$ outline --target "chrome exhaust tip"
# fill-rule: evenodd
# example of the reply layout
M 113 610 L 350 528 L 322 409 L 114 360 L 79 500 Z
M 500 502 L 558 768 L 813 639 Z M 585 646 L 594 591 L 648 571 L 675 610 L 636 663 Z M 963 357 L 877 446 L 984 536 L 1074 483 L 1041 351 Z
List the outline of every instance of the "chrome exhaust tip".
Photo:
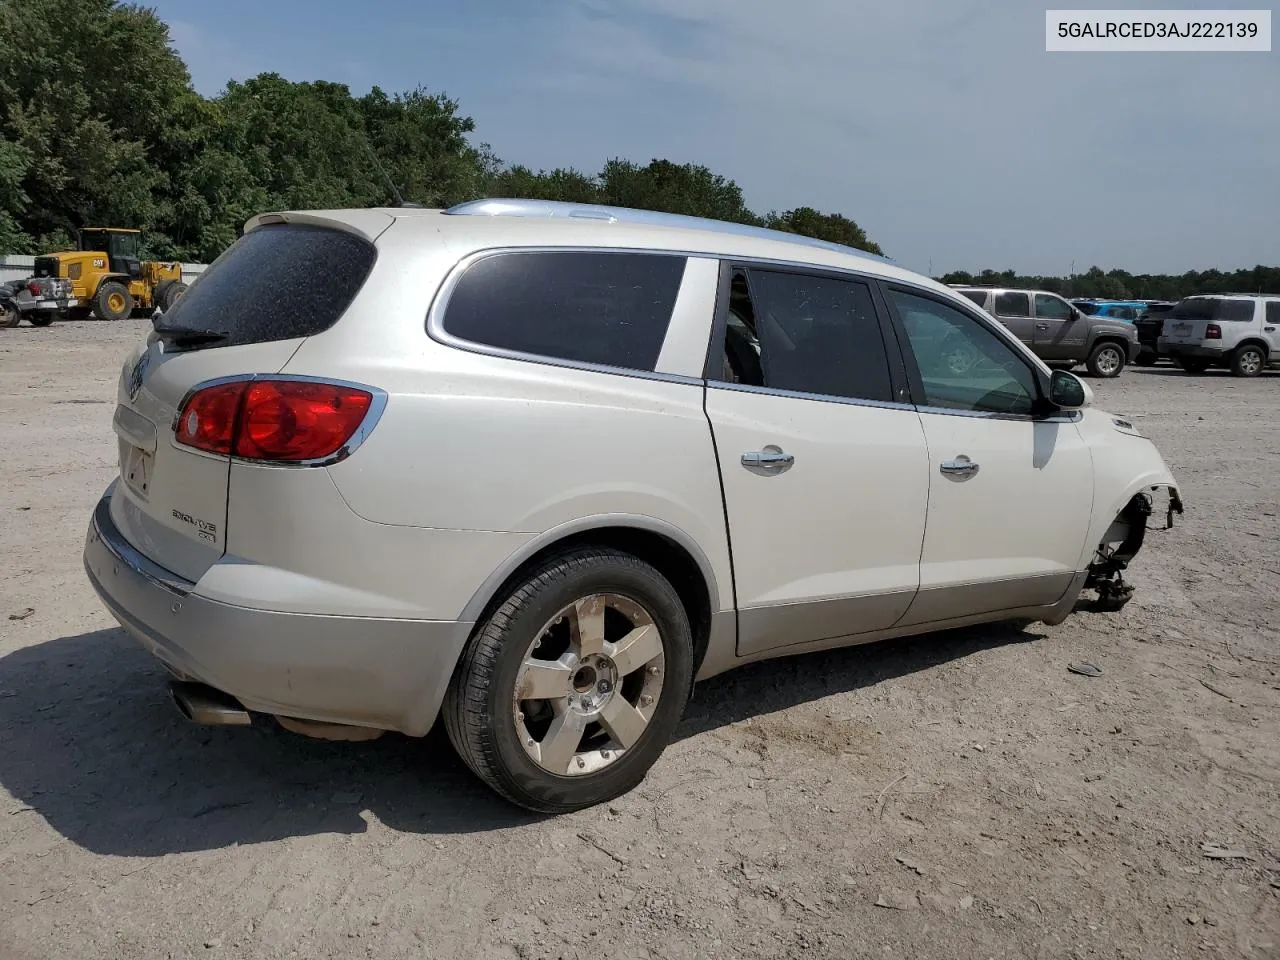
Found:
M 202 683 L 187 681 L 172 681 L 169 686 L 171 696 L 177 708 L 187 720 L 201 725 L 242 726 L 252 725 L 252 719 L 248 711 L 233 697 Z

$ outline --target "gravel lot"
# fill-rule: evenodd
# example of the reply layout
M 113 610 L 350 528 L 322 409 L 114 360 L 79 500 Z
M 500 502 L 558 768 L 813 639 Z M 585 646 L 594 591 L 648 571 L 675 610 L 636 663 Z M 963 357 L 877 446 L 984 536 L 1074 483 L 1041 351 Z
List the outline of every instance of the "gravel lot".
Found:
M 1188 511 L 1171 532 L 1152 532 L 1131 576 L 1139 594 L 1120 615 L 1080 612 L 1060 627 L 968 629 L 745 668 L 699 686 L 677 740 L 640 788 L 612 805 L 552 820 L 522 815 L 488 793 L 454 758 L 442 736 L 334 745 L 269 730 L 203 729 L 184 723 L 166 699 L 163 672 L 109 618 L 87 584 L 79 559 L 90 509 L 115 471 L 111 416 L 120 358 L 146 321 L 0 330 L 0 518 L 0 958 L 277 957 L 695 958 L 738 957 L 1280 957 L 1280 536 L 1275 473 L 1280 464 L 1280 374 L 1249 380 L 1131 367 L 1116 381 L 1093 381 L 1099 405 L 1136 421 L 1157 442 L 1181 484 Z M 1065 670 L 1080 658 L 1104 667 L 1093 680 Z

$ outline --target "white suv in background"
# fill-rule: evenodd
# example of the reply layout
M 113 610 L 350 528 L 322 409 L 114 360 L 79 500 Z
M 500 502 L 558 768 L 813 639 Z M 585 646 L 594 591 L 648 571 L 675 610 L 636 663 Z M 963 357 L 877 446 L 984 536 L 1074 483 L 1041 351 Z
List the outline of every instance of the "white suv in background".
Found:
M 1167 489 L 1169 516 L 1182 505 L 1160 453 L 1127 422 L 1089 407 L 1091 392 L 1075 375 L 1049 369 L 993 318 L 943 285 L 853 249 L 739 225 L 630 210 L 534 202 L 481 201 L 448 210 L 382 209 L 275 213 L 257 216 L 123 363 L 115 419 L 121 469 L 91 517 L 83 559 L 91 581 L 112 614 L 171 670 L 175 702 L 193 721 L 240 725 L 263 713 L 311 736 L 361 738 L 392 730 L 420 737 L 440 718 L 470 769 L 510 801 L 541 811 L 566 811 L 602 801 L 636 786 L 673 736 L 694 682 L 750 661 L 1007 618 L 1061 622 L 1087 587 L 1114 609 L 1131 595 L 1119 575 L 1141 546 L 1156 490 Z M 959 344 L 974 360 L 957 373 L 947 361 Z
M 1196 296 L 1181 299 L 1164 317 L 1157 348 L 1160 355 L 1170 357 L 1188 373 L 1200 373 L 1212 366 L 1228 367 L 1235 376 L 1256 377 L 1270 364 L 1280 361 L 1280 295 L 1225 294 Z

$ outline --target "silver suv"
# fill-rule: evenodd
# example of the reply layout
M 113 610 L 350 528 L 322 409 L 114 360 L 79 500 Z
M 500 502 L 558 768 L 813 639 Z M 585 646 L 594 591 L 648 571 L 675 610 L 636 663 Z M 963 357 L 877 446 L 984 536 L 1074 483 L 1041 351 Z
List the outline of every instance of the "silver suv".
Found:
M 1089 316 L 1057 294 L 1040 290 L 956 285 L 956 290 L 992 315 L 1049 365 L 1069 369 L 1083 362 L 1092 376 L 1102 378 L 1117 377 L 1127 363 L 1135 361 L 1140 351 L 1137 331 L 1132 324 L 1104 317 Z
M 1157 490 L 1180 510 L 1173 478 L 1154 445 L 1127 421 L 1091 407 L 1089 385 L 1066 371 L 1051 371 L 987 314 L 939 283 L 850 248 L 737 225 L 595 206 L 488 200 L 455 208 L 286 212 L 258 216 L 125 358 L 115 392 L 120 472 L 91 515 L 83 556 L 89 577 L 110 612 L 174 674 L 173 699 L 191 720 L 227 725 L 266 715 L 303 734 L 356 740 L 392 730 L 420 737 L 440 718 L 466 765 L 502 795 L 533 810 L 567 811 L 615 796 L 638 784 L 672 738 L 694 682 L 752 661 L 995 620 L 1064 621 L 1085 589 L 1114 610 L 1132 595 L 1120 574 L 1140 549 Z M 972 360 L 958 373 L 948 361 L 962 348 Z
M 1256 377 L 1269 365 L 1280 361 L 1280 295 L 1223 294 L 1187 297 L 1179 301 L 1165 317 L 1157 348 L 1160 355 L 1170 357 L 1189 373 L 1200 373 L 1212 366 L 1226 367 L 1237 377 Z

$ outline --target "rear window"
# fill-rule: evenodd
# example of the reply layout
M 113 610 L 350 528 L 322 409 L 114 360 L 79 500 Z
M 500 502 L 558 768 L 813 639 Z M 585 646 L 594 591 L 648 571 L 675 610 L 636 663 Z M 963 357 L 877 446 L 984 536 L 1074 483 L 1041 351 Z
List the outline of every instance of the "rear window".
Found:
M 318 334 L 330 328 L 347 309 L 373 267 L 377 252 L 371 242 L 342 230 L 301 224 L 264 225 L 244 235 L 219 256 L 164 315 L 159 327 L 205 331 L 221 335 L 207 344 L 217 347 L 284 340 Z
M 1254 304 L 1253 300 L 1226 299 L 1203 297 L 1185 299 L 1178 302 L 1168 314 L 1170 318 L 1179 319 L 1208 320 L 1226 322 L 1252 322 L 1254 311 Z
M 663 344 L 687 260 L 677 255 L 596 251 L 532 251 L 499 254 L 481 259 L 466 270 L 449 296 L 442 322 L 445 332 L 462 340 L 519 353 L 578 362 L 652 371 Z

